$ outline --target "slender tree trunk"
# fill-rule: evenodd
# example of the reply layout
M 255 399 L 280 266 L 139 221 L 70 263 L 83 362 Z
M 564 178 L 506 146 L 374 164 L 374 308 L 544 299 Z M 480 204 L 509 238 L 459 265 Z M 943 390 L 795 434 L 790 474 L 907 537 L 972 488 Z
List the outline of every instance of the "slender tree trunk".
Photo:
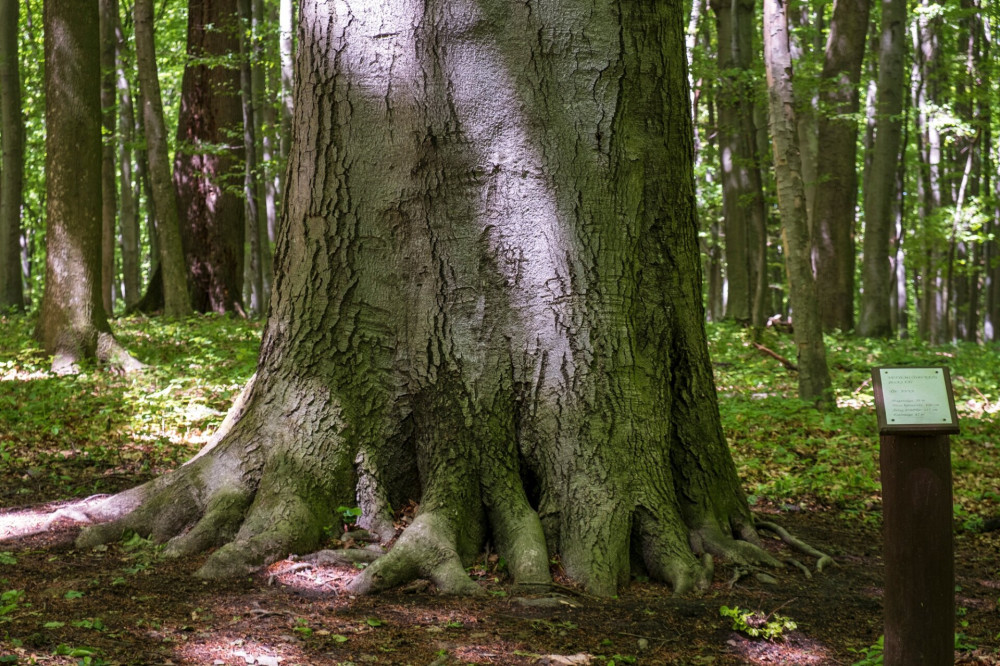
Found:
M 116 0 L 100 0 L 100 43 L 102 130 L 102 153 L 101 164 L 102 192 L 101 277 L 101 292 L 105 312 L 110 316 L 114 310 L 115 254 L 115 234 L 117 226 L 117 193 L 115 152 L 116 134 L 115 35 L 118 8 Z
M 795 111 L 797 136 L 802 168 L 802 177 L 805 196 L 808 225 L 811 237 L 815 234 L 812 215 L 815 205 L 819 146 L 818 141 L 817 107 L 818 103 L 817 85 L 800 79 L 796 89 Z M 823 47 L 821 11 L 816 11 L 810 3 L 800 3 L 791 7 L 789 33 L 789 46 L 792 65 L 799 71 L 805 71 L 817 61 Z
M 45 287 L 36 334 L 47 352 L 53 355 L 52 369 L 58 373 L 76 372 L 83 358 L 91 357 L 130 370 L 140 365 L 119 346 L 112 335 L 104 312 L 101 296 L 101 219 L 102 213 L 100 67 L 99 9 L 97 0 L 46 0 L 44 7 L 45 40 L 46 148 L 46 274 Z
M 818 118 L 818 143 L 822 148 L 822 159 L 817 160 L 817 181 L 812 218 L 817 282 L 823 285 L 823 297 L 820 301 L 820 311 L 824 329 L 848 331 L 854 329 L 855 255 L 855 212 L 858 196 L 858 183 L 856 161 L 858 124 L 855 118 L 859 110 L 859 83 L 866 41 L 870 0 L 835 0 L 826 46 L 822 75 L 825 85 L 819 89 L 821 113 Z
M 258 193 L 258 180 L 257 147 L 253 107 L 252 33 L 250 29 L 252 10 L 250 0 L 237 0 L 239 15 L 244 26 L 241 41 L 240 77 L 242 97 L 243 135 L 245 166 L 243 187 L 244 191 L 246 218 L 246 235 L 249 241 L 249 261 L 247 262 L 246 281 L 249 285 L 250 299 L 250 312 L 255 316 L 261 316 L 265 313 L 264 306 L 264 293 L 262 233 Z
M 865 337 L 888 338 L 893 334 L 890 322 L 890 300 L 891 278 L 889 241 L 892 230 L 892 207 L 894 199 L 898 196 L 895 173 L 901 138 L 904 80 L 903 58 L 905 51 L 906 0 L 882 0 L 876 116 L 876 126 L 871 165 L 867 178 L 864 198 L 865 226 L 862 278 L 863 288 L 858 333 Z
M 992 215 L 987 214 L 986 233 L 986 240 L 983 250 L 984 271 L 983 342 L 994 342 L 1000 339 L 1000 177 L 996 176 L 999 165 L 995 159 L 996 151 L 992 129 L 994 114 L 991 93 L 984 87 L 980 87 L 981 95 L 979 106 L 979 114 L 983 129 L 982 149 L 983 163 L 982 171 L 983 177 L 982 192 L 993 197 Z M 995 58 L 992 42 L 984 34 L 982 41 L 982 62 L 989 63 Z
M 774 162 L 785 252 L 785 263 L 794 318 L 794 331 L 799 363 L 799 395 L 801 399 L 824 405 L 832 403 L 831 382 L 827 366 L 815 279 L 812 272 L 806 198 L 802 176 L 795 114 L 791 56 L 789 48 L 787 14 L 782 0 L 764 0 L 764 55 L 768 86 Z
M 0 156 L 0 254 L 0 312 L 8 309 L 23 310 L 25 305 L 20 259 L 21 221 L 21 209 L 23 193 L 24 153 L 24 124 L 22 118 L 18 46 L 19 0 L 0 0 Z
M 266 561 L 316 546 L 339 502 L 360 502 L 363 522 L 384 537 L 395 536 L 389 504 L 417 492 L 420 511 L 387 554 L 368 566 L 351 584 L 352 593 L 371 592 L 424 576 L 445 592 L 475 592 L 463 566 L 489 535 L 517 584 L 548 585 L 550 552 L 559 554 L 565 571 L 595 593 L 612 594 L 629 579 L 633 559 L 680 591 L 708 583 L 712 553 L 740 561 L 778 563 L 757 545 L 752 520 L 722 433 L 705 337 L 692 168 L 692 133 L 683 42 L 683 2 L 534 2 L 529 6 L 489 0 L 466 6 L 449 2 L 345 3 L 336 10 L 319 0 L 302 4 L 290 181 L 276 248 L 275 290 L 257 372 L 211 445 L 184 468 L 99 504 L 95 518 L 120 518 L 82 533 L 80 547 L 118 538 L 128 528 L 169 541 L 167 555 L 185 554 L 219 545 L 200 570 L 202 576 L 240 575 Z
M 134 9 L 136 57 L 139 76 L 140 95 L 144 124 L 150 183 L 156 210 L 155 224 L 160 254 L 159 259 L 163 279 L 164 315 L 171 318 L 187 316 L 191 310 L 181 238 L 177 199 L 172 179 L 161 96 L 156 64 L 153 28 L 153 0 L 135 0 Z
M 760 156 L 756 149 L 753 115 L 755 99 L 754 89 L 750 76 L 753 58 L 754 3 L 750 0 L 713 0 L 711 4 L 716 17 L 719 49 L 718 64 L 722 78 L 717 100 L 725 230 L 726 270 L 728 284 L 727 317 L 761 328 L 764 324 L 766 280 L 766 231 L 763 188 L 760 172 Z
M 130 83 L 125 64 L 124 45 L 125 40 L 119 12 L 116 8 L 116 81 L 119 110 L 119 125 L 118 140 L 120 171 L 120 212 L 122 269 L 126 310 L 135 305 L 142 296 L 140 253 L 140 237 L 138 204 L 140 196 L 140 181 L 133 172 L 133 147 L 135 143 L 136 121 Z
M 281 92 L 280 117 L 280 152 L 282 164 L 287 164 L 292 135 L 293 99 L 293 66 L 295 27 L 294 4 L 293 0 L 279 0 L 280 68 Z M 284 177 L 282 173 L 282 187 L 280 191 L 284 192 Z
M 187 61 L 183 76 L 174 171 L 174 181 L 179 207 L 188 283 L 193 307 L 198 312 L 242 312 L 243 252 L 245 224 L 243 201 L 236 189 L 242 178 L 244 147 L 238 138 L 242 130 L 242 113 L 239 68 L 223 59 L 239 57 L 241 25 L 236 12 L 236 0 L 188 0 Z
M 260 312 L 266 314 L 270 296 L 272 267 L 271 244 L 270 240 L 275 224 L 275 210 L 273 187 L 269 186 L 270 181 L 271 137 L 264 131 L 266 113 L 265 109 L 267 96 L 265 62 L 265 29 L 266 19 L 263 0 L 251 0 L 251 25 L 252 43 L 251 72 L 252 76 L 251 85 L 252 95 L 251 99 L 257 162 L 257 168 L 254 175 L 255 185 L 254 191 L 257 203 L 262 284 Z
M 916 56 L 914 70 L 919 79 L 913 87 L 917 92 L 915 104 L 921 161 L 921 195 L 920 217 L 924 226 L 924 260 L 921 277 L 923 289 L 920 329 L 924 339 L 937 344 L 953 338 L 950 295 L 947 276 L 953 259 L 951 233 L 942 225 L 941 210 L 952 203 L 948 185 L 945 181 L 944 143 L 941 129 L 936 117 L 936 110 L 943 101 L 944 69 L 941 62 L 941 33 L 940 18 L 922 14 L 914 24 L 913 33 L 914 52 Z M 922 0 L 924 8 L 933 4 L 927 0 Z

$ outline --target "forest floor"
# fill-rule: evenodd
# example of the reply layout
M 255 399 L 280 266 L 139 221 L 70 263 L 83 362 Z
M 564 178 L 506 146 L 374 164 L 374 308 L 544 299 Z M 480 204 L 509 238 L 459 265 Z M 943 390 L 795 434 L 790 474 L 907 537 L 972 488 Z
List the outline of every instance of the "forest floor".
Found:
M 794 400 L 794 376 L 758 350 L 736 329 L 710 327 L 723 422 L 753 510 L 834 557 L 837 565 L 809 578 L 795 568 L 773 573 L 775 584 L 747 576 L 730 585 L 734 567 L 718 561 L 712 588 L 698 595 L 672 596 L 669 587 L 638 577 L 611 600 L 594 598 L 573 587 L 553 564 L 560 595 L 542 603 L 511 588 L 496 557 L 486 557 L 469 571 L 487 593 L 476 600 L 438 595 L 430 585 L 356 599 L 342 591 L 355 570 L 282 560 L 256 575 L 223 584 L 193 578 L 202 557 L 163 561 L 156 546 L 136 537 L 98 549 L 77 550 L 72 543 L 81 526 L 64 519 L 35 535 L 0 541 L 0 664 L 102 665 L 141 664 L 272 666 L 355 664 L 681 664 L 877 664 L 881 655 L 883 570 L 877 436 L 866 381 L 870 366 L 912 363 L 950 365 L 963 431 L 952 440 L 955 493 L 956 663 L 1000 665 L 1000 534 L 993 519 L 1000 514 L 1000 456 L 996 455 L 1000 393 L 1000 354 L 980 347 L 932 348 L 913 343 L 863 347 L 841 339 L 828 340 L 840 410 L 822 414 Z M 29 507 L 49 512 L 64 500 L 123 489 L 177 465 L 202 445 L 253 368 L 260 325 L 204 317 L 167 325 L 138 320 L 119 322 L 119 339 L 153 366 L 139 376 L 121 377 L 94 368 L 74 378 L 56 378 L 45 371 L 47 360 L 30 340 L 30 321 L 15 317 L 0 324 L 0 539 Z M 772 621 L 791 620 L 775 639 L 752 638 L 719 613 L 723 607 L 759 612 Z M 764 344 L 786 357 L 795 357 L 790 338 L 771 337 Z M 789 556 L 780 540 L 770 539 L 767 548 Z
M 838 564 L 808 579 L 798 571 L 777 572 L 777 584 L 766 584 L 748 576 L 730 587 L 731 567 L 720 565 L 713 586 L 703 594 L 674 597 L 665 585 L 636 580 L 613 599 L 596 599 L 568 587 L 559 590 L 555 605 L 539 607 L 507 586 L 507 581 L 485 561 L 472 571 L 488 594 L 479 600 L 448 597 L 417 587 L 372 597 L 351 598 L 341 590 L 356 570 L 334 567 L 300 568 L 297 562 L 282 560 L 260 574 L 230 583 L 202 582 L 191 575 L 202 559 L 158 560 L 155 547 L 139 539 L 96 550 L 76 550 L 72 542 L 79 528 L 66 522 L 35 536 L 2 543 L 0 573 L 3 589 L 21 591 L 0 606 L 0 663 L 31 664 L 321 665 L 370 664 L 666 664 L 688 665 L 777 664 L 852 664 L 861 662 L 882 633 L 882 579 L 881 540 L 877 527 L 850 524 L 834 513 L 815 510 L 769 516 L 833 555 Z M 964 627 L 957 642 L 956 664 L 1000 664 L 1000 533 L 960 536 L 956 543 L 956 604 Z M 753 638 L 733 629 L 732 620 L 719 614 L 724 605 L 789 618 L 796 626 L 772 640 Z

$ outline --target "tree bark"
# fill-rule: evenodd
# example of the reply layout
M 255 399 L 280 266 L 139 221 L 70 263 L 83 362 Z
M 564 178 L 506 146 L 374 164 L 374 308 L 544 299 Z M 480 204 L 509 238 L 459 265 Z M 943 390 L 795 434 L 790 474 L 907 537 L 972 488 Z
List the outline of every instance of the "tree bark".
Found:
M 756 148 L 754 120 L 755 88 L 749 75 L 752 68 L 754 49 L 753 43 L 754 5 L 752 0 L 712 0 L 711 5 L 715 15 L 718 37 L 718 66 L 722 76 L 717 99 L 725 239 L 726 271 L 728 283 L 726 317 L 762 328 L 765 322 L 767 281 L 766 268 L 766 217 L 760 166 L 760 155 Z
M 159 250 L 159 262 L 162 270 L 164 299 L 164 316 L 172 318 L 188 316 L 191 310 L 181 238 L 177 197 L 172 180 L 159 82 L 155 57 L 155 46 L 153 30 L 153 0 L 136 0 L 134 4 L 135 42 L 141 104 L 144 124 L 150 183 L 156 211 L 155 224 Z
M 129 370 L 141 367 L 115 340 L 108 325 L 101 298 L 101 218 L 102 212 L 100 66 L 99 14 L 97 0 L 47 0 L 44 6 L 45 43 L 46 145 L 46 280 L 36 334 L 47 352 L 53 355 L 52 369 L 58 373 L 75 372 L 84 358 L 90 357 Z
M 21 223 L 21 209 L 23 193 L 24 158 L 24 124 L 22 118 L 18 47 L 19 0 L 0 0 L 0 155 L 0 263 L 0 311 L 11 309 L 21 311 L 25 306 L 20 257 Z
M 831 384 L 827 363 L 815 280 L 812 271 L 806 197 L 802 174 L 795 114 L 791 59 L 786 8 L 782 0 L 764 0 L 764 54 L 769 96 L 770 118 L 774 163 L 785 253 L 785 263 L 794 319 L 794 334 L 797 348 L 799 372 L 798 376 L 799 398 L 828 407 L 832 403 Z
M 820 302 L 820 314 L 825 330 L 854 330 L 855 258 L 855 211 L 858 195 L 856 156 L 858 130 L 855 118 L 859 110 L 859 84 L 867 34 L 870 0 L 836 0 L 833 7 L 822 72 L 823 85 L 819 91 L 821 112 L 818 119 L 818 143 L 822 150 L 822 159 L 817 161 L 817 184 L 812 216 L 814 232 L 815 262 L 817 283 L 824 285 L 824 296 Z
M 223 59 L 238 57 L 241 25 L 236 12 L 236 0 L 188 0 L 187 57 L 182 83 L 181 102 L 174 167 L 174 182 L 179 207 L 187 277 L 193 309 L 199 312 L 243 312 L 242 294 L 244 230 L 244 204 L 236 189 L 242 178 L 244 148 L 238 138 L 242 130 L 242 113 L 238 68 Z
M 681 2 L 535 2 L 529 7 L 496 0 L 462 7 L 449 2 L 342 3 L 342 12 L 319 0 L 302 2 L 290 179 L 278 236 L 274 295 L 255 376 L 208 447 L 179 470 L 102 503 L 94 517 L 117 520 L 83 532 L 81 546 L 114 539 L 130 528 L 169 542 L 167 554 L 182 554 L 220 545 L 199 572 L 205 577 L 237 575 L 286 554 L 316 547 L 338 504 L 362 506 L 362 522 L 383 537 L 395 536 L 390 507 L 416 494 L 420 511 L 389 551 L 353 580 L 352 592 L 372 592 L 417 577 L 429 577 L 445 592 L 477 591 L 461 567 L 489 535 L 518 584 L 549 584 L 549 553 L 559 553 L 565 571 L 595 593 L 611 595 L 637 565 L 681 591 L 709 582 L 710 553 L 748 562 L 777 563 L 761 549 L 721 428 L 705 335 L 692 170 L 692 144 Z
M 875 136 L 870 170 L 867 176 L 864 199 L 865 227 L 862 275 L 863 289 L 858 333 L 863 337 L 888 338 L 893 334 L 890 322 L 890 302 L 891 274 L 889 241 L 892 230 L 892 201 L 898 196 L 895 173 L 901 139 L 904 80 L 903 58 L 905 51 L 906 4 L 904 0 L 882 0 Z

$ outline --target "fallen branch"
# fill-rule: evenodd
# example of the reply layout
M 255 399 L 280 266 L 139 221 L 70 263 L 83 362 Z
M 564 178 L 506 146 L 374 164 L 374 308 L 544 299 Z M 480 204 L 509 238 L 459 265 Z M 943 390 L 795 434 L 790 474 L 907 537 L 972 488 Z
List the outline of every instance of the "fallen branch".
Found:
M 781 363 L 788 370 L 797 372 L 798 369 L 797 365 L 781 355 L 765 346 L 756 342 L 753 342 L 754 347 L 766 355 L 775 359 Z

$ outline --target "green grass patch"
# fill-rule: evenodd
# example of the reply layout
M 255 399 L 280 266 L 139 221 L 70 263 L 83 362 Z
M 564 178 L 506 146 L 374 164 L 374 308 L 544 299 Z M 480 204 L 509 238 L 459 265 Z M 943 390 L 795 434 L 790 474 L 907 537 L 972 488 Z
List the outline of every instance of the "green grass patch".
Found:
M 216 429 L 238 392 L 254 371 L 262 324 L 218 316 L 198 316 L 173 323 L 139 317 L 115 320 L 114 329 L 121 343 L 150 367 L 142 373 L 119 375 L 93 365 L 74 377 L 58 377 L 48 372 L 49 360 L 31 337 L 32 320 L 25 316 L 0 317 L 0 476 L 7 480 L 0 490 L 0 506 L 120 490 L 175 466 L 195 453 Z M 1000 407 L 1000 356 L 994 346 L 966 344 L 931 346 L 916 340 L 871 342 L 837 335 L 826 338 L 838 410 L 822 413 L 796 399 L 796 375 L 754 347 L 746 331 L 730 324 L 709 324 L 708 330 L 724 428 L 751 502 L 773 506 L 828 506 L 860 519 L 877 519 L 880 508 L 878 439 L 869 368 L 881 365 L 945 365 L 950 367 L 963 432 L 952 440 L 957 525 L 972 530 L 1000 510 L 1000 457 L 997 453 Z M 793 337 L 767 331 L 760 343 L 786 358 L 795 361 Z
M 724 428 L 751 502 L 767 502 L 776 506 L 817 504 L 839 508 L 850 516 L 873 519 L 880 509 L 879 441 L 870 376 L 871 367 L 893 365 L 946 366 L 950 368 L 962 433 L 951 437 L 957 524 L 974 530 L 981 517 L 1000 513 L 1000 495 L 995 482 L 1000 476 L 1000 457 L 997 450 L 1000 419 L 1000 357 L 995 346 L 963 343 L 935 347 L 918 340 L 871 341 L 841 336 L 826 336 L 828 358 L 838 410 L 823 413 L 797 399 L 797 375 L 753 346 L 748 332 L 732 324 L 709 324 L 708 330 Z M 760 343 L 794 363 L 796 356 L 793 337 L 768 331 Z
M 119 319 L 112 324 L 117 337 L 132 354 L 150 366 L 144 372 L 122 375 L 94 366 L 85 366 L 79 375 L 58 377 L 48 371 L 50 362 L 31 335 L 33 324 L 28 316 L 0 318 L 0 476 L 9 481 L 0 490 L 0 505 L 14 505 L 34 501 L 112 491 L 135 484 L 187 459 L 205 442 L 224 417 L 235 396 L 254 371 L 262 324 L 217 316 L 200 316 L 173 323 L 139 317 Z

